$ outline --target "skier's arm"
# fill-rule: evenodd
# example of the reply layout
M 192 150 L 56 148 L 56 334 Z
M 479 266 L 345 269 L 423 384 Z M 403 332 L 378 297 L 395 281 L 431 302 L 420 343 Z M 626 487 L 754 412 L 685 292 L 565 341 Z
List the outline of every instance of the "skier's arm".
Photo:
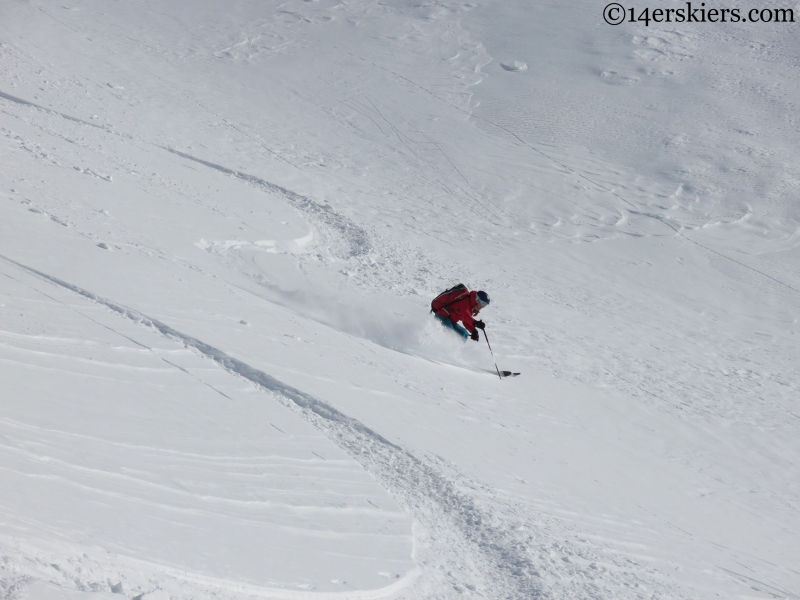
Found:
M 470 313 L 466 312 L 461 315 L 460 314 L 462 323 L 467 330 L 471 333 L 475 332 L 474 319 Z

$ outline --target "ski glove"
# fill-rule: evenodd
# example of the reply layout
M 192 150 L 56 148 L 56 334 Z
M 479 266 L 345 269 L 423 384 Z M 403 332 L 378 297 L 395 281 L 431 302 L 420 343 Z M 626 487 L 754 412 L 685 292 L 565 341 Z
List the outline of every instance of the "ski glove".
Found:
M 475 329 L 470 336 L 472 340 L 477 341 L 479 341 L 480 338 L 477 329 Z
M 475 320 L 477 321 L 474 321 L 474 327 L 480 329 L 485 329 L 485 325 L 483 321 L 479 320 Z

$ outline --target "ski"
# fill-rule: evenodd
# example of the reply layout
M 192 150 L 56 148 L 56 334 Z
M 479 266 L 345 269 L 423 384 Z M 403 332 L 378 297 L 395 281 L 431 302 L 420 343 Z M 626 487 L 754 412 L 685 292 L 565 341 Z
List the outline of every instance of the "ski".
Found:
M 495 368 L 499 378 L 501 379 L 505 377 L 515 377 L 521 374 L 518 372 L 504 371 L 500 371 L 495 360 Z M 494 354 L 488 339 L 485 328 L 484 327 L 483 331 L 485 339 L 486 339 L 487 345 L 493 357 L 494 357 Z

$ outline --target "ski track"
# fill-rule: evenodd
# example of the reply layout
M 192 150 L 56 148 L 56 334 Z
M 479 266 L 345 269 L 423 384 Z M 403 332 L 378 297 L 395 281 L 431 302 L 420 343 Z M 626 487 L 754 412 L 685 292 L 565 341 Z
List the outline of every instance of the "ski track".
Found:
M 12 95 L 0 91 L 0 97 L 24 106 L 28 106 L 63 118 L 74 122 L 100 129 L 106 130 L 106 127 L 77 118 L 48 108 Z
M 410 450 L 390 441 L 358 420 L 343 413 L 324 401 L 286 384 L 266 373 L 196 338 L 176 330 L 160 321 L 62 280 L 0 255 L 4 261 L 50 283 L 79 295 L 211 359 L 232 375 L 245 379 L 300 415 L 366 469 L 423 528 L 422 538 L 415 532 L 415 560 L 423 569 L 422 578 L 443 578 L 454 596 L 502 599 L 574 599 L 593 589 L 591 597 L 675 597 L 675 592 L 654 569 L 645 567 L 629 557 L 591 546 L 586 539 L 568 540 L 564 534 L 564 525 L 463 476 L 440 458 L 418 458 Z M 16 600 L 13 594 L 23 583 L 11 583 L 5 578 L 6 596 L 0 600 Z M 182 582 L 197 577 L 152 564 L 151 568 L 170 571 Z M 250 595 L 258 591 L 233 584 L 230 589 Z M 93 585 L 76 580 L 79 589 L 94 590 Z M 556 527 L 561 531 L 552 535 L 549 530 Z M 638 590 L 632 595 L 622 590 Z
M 280 196 L 317 226 L 335 231 L 340 236 L 347 248 L 337 258 L 345 259 L 362 257 L 369 254 L 371 250 L 369 234 L 362 228 L 330 206 L 318 203 L 309 198 L 281 186 L 251 175 L 196 157 L 173 148 L 148 144 L 223 173 L 237 178 L 255 187 Z M 119 135 L 123 135 L 108 127 L 95 124 L 0 91 L 0 97 L 20 105 L 36 109 L 82 125 L 86 125 Z M 89 171 L 91 175 L 102 177 Z
M 162 148 L 185 159 L 193 161 L 221 172 L 233 176 L 254 186 L 282 196 L 286 199 L 291 206 L 305 215 L 315 224 L 326 226 L 338 232 L 350 248 L 341 258 L 352 258 L 366 255 L 370 252 L 371 246 L 368 233 L 363 229 L 344 216 L 334 210 L 331 206 L 319 204 L 307 197 L 257 177 L 234 170 L 196 157 L 169 147 Z
M 318 229 L 314 245 L 327 251 L 332 259 L 350 263 L 345 271 L 362 283 L 376 279 L 380 287 L 397 288 L 396 278 L 388 277 L 387 270 L 413 274 L 414 285 L 427 290 L 439 287 L 442 281 L 447 279 L 448 268 L 439 264 L 431 257 L 402 246 L 374 231 L 369 231 L 338 211 L 330 205 L 319 203 L 308 197 L 266 180 L 192 155 L 168 146 L 163 146 L 120 131 L 113 126 L 101 126 L 0 91 L 0 97 L 21 106 L 39 111 L 82 125 L 88 125 L 116 137 L 138 142 L 170 153 L 237 179 L 258 189 L 282 198 Z M 67 225 L 62 220 L 39 209 L 34 209 L 62 225 Z M 88 174 L 111 182 L 110 177 L 96 174 L 90 170 L 83 170 Z M 263 277 L 249 275 L 258 284 L 263 285 Z M 409 292 L 406 285 L 402 291 Z

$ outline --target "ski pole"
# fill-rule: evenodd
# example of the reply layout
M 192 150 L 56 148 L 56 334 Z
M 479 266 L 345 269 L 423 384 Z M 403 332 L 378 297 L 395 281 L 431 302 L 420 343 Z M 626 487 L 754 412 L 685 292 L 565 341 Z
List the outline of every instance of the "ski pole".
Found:
M 485 337 L 487 344 L 492 355 L 497 373 L 499 378 L 502 380 L 502 376 L 496 363 L 492 349 L 488 339 L 488 335 L 486 333 L 485 328 L 483 328 L 484 337 Z

